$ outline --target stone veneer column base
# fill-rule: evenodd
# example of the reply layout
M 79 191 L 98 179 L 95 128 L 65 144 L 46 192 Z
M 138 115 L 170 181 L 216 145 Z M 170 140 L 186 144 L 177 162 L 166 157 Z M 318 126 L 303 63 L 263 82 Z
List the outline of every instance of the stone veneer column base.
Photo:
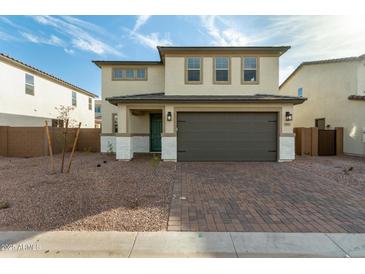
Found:
M 131 160 L 133 157 L 133 146 L 132 137 L 116 136 L 116 159 L 119 160 Z
M 101 135 L 100 138 L 101 145 L 100 148 L 102 153 L 106 153 L 111 152 L 115 153 L 116 151 L 116 137 L 113 135 Z M 112 149 L 112 151 L 109 150 Z
M 177 161 L 177 138 L 176 136 L 172 137 L 166 137 L 162 136 L 161 143 L 161 159 L 165 161 Z
M 295 160 L 295 136 L 280 136 L 279 139 L 279 162 L 282 162 Z
M 133 151 L 135 153 L 149 153 L 150 151 L 150 137 L 148 136 L 134 136 L 132 137 Z

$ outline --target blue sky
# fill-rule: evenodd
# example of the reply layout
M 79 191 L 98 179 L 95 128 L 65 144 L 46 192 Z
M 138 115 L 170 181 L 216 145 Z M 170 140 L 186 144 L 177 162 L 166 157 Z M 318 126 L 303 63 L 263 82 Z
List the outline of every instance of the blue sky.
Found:
M 199 45 L 232 46 L 266 46 L 289 45 L 293 47 L 280 58 L 280 81 L 284 80 L 300 63 L 304 61 L 352 56 L 357 56 L 365 53 L 365 20 L 357 16 L 0 16 L 0 52 L 4 53 L 99 95 L 100 93 L 100 71 L 90 60 L 159 60 L 156 45 L 195 46 Z

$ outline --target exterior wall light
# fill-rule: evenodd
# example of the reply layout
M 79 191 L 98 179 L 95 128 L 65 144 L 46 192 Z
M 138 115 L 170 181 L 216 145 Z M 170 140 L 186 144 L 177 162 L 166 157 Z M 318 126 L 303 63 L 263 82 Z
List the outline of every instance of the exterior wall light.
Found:
M 167 121 L 172 121 L 172 114 L 173 113 L 169 112 L 167 114 Z
M 288 121 L 292 121 L 293 117 L 293 116 L 290 112 L 286 112 L 285 117 L 287 122 Z

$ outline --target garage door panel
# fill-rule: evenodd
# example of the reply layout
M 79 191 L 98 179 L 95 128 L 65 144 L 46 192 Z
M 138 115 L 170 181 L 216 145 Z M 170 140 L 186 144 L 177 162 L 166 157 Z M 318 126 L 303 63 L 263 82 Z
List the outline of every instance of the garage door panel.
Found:
M 277 146 L 277 139 L 276 135 L 277 129 L 277 113 L 178 113 L 178 161 L 275 161 L 277 158 L 276 150 Z

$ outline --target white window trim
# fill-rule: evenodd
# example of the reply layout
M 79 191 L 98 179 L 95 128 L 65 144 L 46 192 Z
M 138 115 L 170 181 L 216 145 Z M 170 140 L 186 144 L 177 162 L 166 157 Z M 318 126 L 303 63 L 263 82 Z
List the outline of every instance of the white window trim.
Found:
M 34 75 L 27 73 L 25 75 L 25 94 L 33 96 L 35 95 L 35 79 Z M 33 76 L 33 84 L 27 83 L 27 75 L 31 76 L 32 78 Z M 27 86 L 31 87 L 33 88 L 33 92 L 31 93 L 27 93 Z
M 93 109 L 92 97 L 91 99 L 89 96 L 88 101 L 88 109 L 91 110 Z
M 72 96 L 71 94 L 72 99 L 71 97 L 71 103 L 72 107 L 77 107 L 77 92 L 72 91 Z M 75 105 L 74 103 L 74 99 L 73 94 L 75 94 Z

